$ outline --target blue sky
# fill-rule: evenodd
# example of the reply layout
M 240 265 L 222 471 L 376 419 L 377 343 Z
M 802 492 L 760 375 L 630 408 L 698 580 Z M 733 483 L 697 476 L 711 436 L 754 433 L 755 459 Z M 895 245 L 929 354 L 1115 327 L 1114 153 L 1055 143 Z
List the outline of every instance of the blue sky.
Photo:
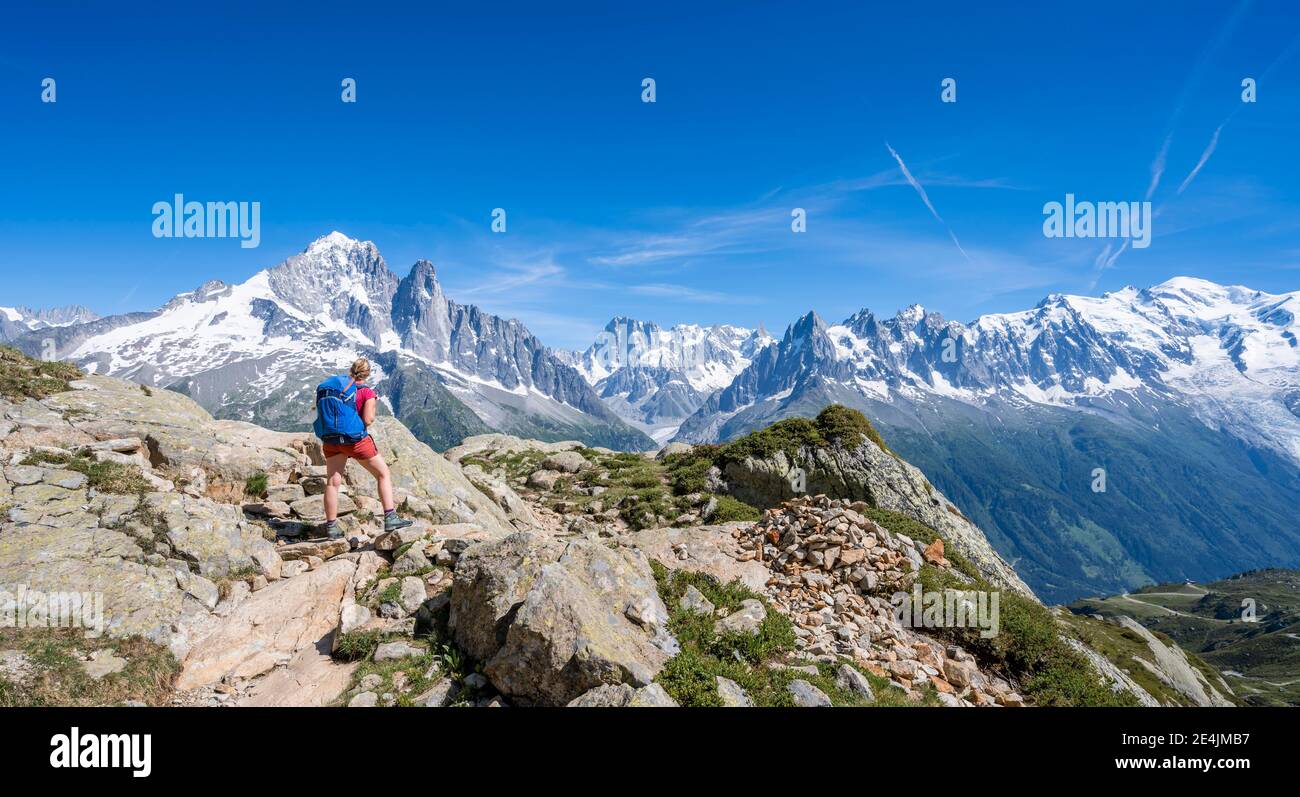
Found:
M 152 308 L 212 277 L 239 282 L 333 229 L 375 242 L 397 274 L 427 256 L 452 297 L 522 320 L 551 346 L 584 346 L 615 313 L 659 321 L 758 324 L 778 332 L 808 308 L 836 321 L 865 306 L 885 315 L 916 301 L 956 319 L 1031 306 L 1049 292 L 1091 293 L 1188 274 L 1273 291 L 1300 290 L 1300 9 L 1290 2 L 798 4 L 794 3 L 578 4 L 315 4 L 311 10 L 269 10 L 265 4 L 160 5 L 144 9 L 60 3 L 0 11 L 0 305 L 84 304 L 103 314 Z M 1044 238 L 1042 206 L 1070 194 L 1093 201 L 1152 201 L 1156 214 L 1151 247 L 1117 252 L 1119 241 Z M 151 206 L 180 192 L 190 199 L 261 202 L 261 246 L 242 250 L 234 240 L 154 239 Z M 342 78 L 357 79 L 358 103 L 340 102 Z M 43 77 L 57 79 L 57 103 L 39 102 Z M 1242 78 L 1258 80 L 1258 102 L 1241 103 Z M 793 207 L 808 210 L 807 233 L 790 232 Z M 490 233 L 491 210 L 507 210 L 507 233 Z M 957 103 L 940 102 L 940 82 L 957 80 Z M 644 77 L 657 81 L 657 103 L 640 102 Z M 900 160 L 929 200 L 905 179 Z

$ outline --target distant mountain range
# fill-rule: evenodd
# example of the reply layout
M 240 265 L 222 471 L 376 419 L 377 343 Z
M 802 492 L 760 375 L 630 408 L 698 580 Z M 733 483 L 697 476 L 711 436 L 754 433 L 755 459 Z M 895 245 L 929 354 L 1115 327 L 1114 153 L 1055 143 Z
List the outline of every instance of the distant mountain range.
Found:
M 650 449 L 668 440 L 696 443 L 727 441 L 791 415 L 813 416 L 831 402 L 858 408 L 872 418 L 892 448 L 919 468 L 988 534 L 994 546 L 1047 602 L 1121 592 L 1154 582 L 1212 579 L 1254 568 L 1300 564 L 1300 352 L 1299 293 L 1275 295 L 1188 278 L 1091 297 L 1051 295 L 1029 311 L 985 316 L 965 325 L 914 305 L 888 318 L 863 310 L 836 324 L 808 312 L 775 340 L 762 329 L 684 324 L 665 329 L 649 321 L 615 317 L 585 351 L 550 350 L 523 326 L 445 297 L 430 262 L 418 261 L 404 279 L 392 273 L 374 245 L 331 232 L 300 253 L 236 286 L 214 281 L 177 297 L 158 311 L 98 318 L 77 308 L 49 313 L 0 308 L 0 337 L 35 355 L 47 348 L 90 369 L 188 393 L 215 414 L 284 429 L 303 429 L 312 416 L 310 393 L 319 378 L 363 354 L 378 362 L 385 405 L 433 447 L 447 448 L 468 435 L 493 430 L 547 440 L 570 439 L 626 450 Z
M 840 403 L 862 410 L 877 423 L 892 447 L 922 470 L 987 532 L 999 551 L 1046 600 L 1068 601 L 1082 595 L 1119 592 L 1156 581 L 1206 580 L 1247 569 L 1300 563 L 1300 389 L 1299 294 L 1279 295 L 1181 277 L 1150 289 L 1126 288 L 1098 298 L 1054 295 L 1027 311 L 981 317 L 967 326 L 915 305 L 884 319 L 865 309 L 834 325 L 810 312 L 788 327 L 781 341 L 746 352 L 747 365 L 683 419 L 673 440 L 695 443 L 728 441 L 785 417 L 814 415 L 827 404 Z M 618 384 L 622 370 L 581 369 L 594 385 Z M 610 328 L 638 324 L 617 318 Z
M 664 329 L 653 323 L 616 316 L 606 326 L 595 343 L 583 352 L 556 352 L 561 359 L 577 368 L 603 399 L 621 417 L 651 435 L 657 442 L 665 442 L 676 434 L 682 421 L 697 411 L 710 396 L 731 384 L 738 373 L 747 368 L 757 352 L 774 341 L 764 329 L 753 330 L 727 325 L 703 326 L 683 324 Z
M 70 305 L 64 307 L 41 310 L 33 310 L 22 307 L 10 307 L 0 306 L 0 341 L 11 340 L 22 335 L 39 330 L 72 325 L 96 320 L 98 316 L 86 308 L 78 305 Z
M 449 300 L 440 289 L 432 263 L 420 260 L 402 280 L 391 271 L 375 246 L 335 232 L 316 240 L 303 252 L 234 286 L 216 280 L 178 296 L 157 311 L 92 319 L 58 326 L 30 327 L 4 336 L 30 354 L 41 356 L 45 341 L 52 340 L 59 358 L 74 360 L 89 370 L 187 393 L 219 417 L 246 420 L 279 429 L 304 429 L 314 415 L 312 393 L 323 376 L 341 371 L 357 356 L 370 356 L 377 364 L 385 406 L 425 441 L 441 449 L 452 446 L 468 435 L 497 430 L 543 440 L 580 439 L 589 444 L 630 449 L 653 448 L 653 441 L 609 410 L 577 371 L 559 360 L 522 325 Z

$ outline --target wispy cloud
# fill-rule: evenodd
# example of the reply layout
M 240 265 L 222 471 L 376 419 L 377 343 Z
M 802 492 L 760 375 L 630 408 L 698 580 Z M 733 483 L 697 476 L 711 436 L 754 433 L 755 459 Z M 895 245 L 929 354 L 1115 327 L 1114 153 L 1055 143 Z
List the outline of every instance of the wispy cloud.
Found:
M 790 208 L 767 207 L 747 207 L 732 211 L 706 213 L 677 223 L 670 233 L 656 233 L 628 232 L 615 234 L 603 251 L 590 255 L 588 261 L 594 265 L 612 267 L 639 267 L 700 258 L 762 253 L 776 248 L 776 235 L 789 233 Z
M 628 287 L 629 291 L 639 295 L 671 299 L 688 302 L 718 304 L 755 304 L 761 301 L 754 297 L 737 294 L 698 290 L 685 285 L 661 283 L 635 285 Z
M 506 293 L 525 286 L 531 286 L 543 281 L 556 281 L 564 277 L 566 270 L 549 258 L 539 262 L 504 266 L 498 271 L 472 285 L 459 290 L 459 295 L 486 295 Z
M 886 147 L 897 163 L 905 179 L 916 191 L 935 219 L 944 226 L 956 247 L 966 259 L 970 259 L 951 227 L 946 223 L 935 208 L 922 185 L 915 178 L 900 155 L 885 141 Z

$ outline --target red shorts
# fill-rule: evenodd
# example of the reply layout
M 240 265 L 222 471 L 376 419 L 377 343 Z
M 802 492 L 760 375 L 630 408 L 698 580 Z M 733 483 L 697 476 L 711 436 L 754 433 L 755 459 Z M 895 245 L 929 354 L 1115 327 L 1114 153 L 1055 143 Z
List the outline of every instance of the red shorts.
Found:
M 368 460 L 379 454 L 372 438 L 368 436 L 357 443 L 344 445 L 324 444 L 324 455 L 329 458 L 341 455 L 345 455 L 350 458 L 360 460 Z

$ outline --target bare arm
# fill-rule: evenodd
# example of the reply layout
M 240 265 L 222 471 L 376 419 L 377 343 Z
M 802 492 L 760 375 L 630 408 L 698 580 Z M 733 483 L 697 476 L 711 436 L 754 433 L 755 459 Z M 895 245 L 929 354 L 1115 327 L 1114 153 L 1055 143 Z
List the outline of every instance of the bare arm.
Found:
M 377 403 L 376 399 L 372 398 L 366 401 L 363 406 L 362 419 L 367 428 L 371 426 L 375 420 L 377 412 Z

